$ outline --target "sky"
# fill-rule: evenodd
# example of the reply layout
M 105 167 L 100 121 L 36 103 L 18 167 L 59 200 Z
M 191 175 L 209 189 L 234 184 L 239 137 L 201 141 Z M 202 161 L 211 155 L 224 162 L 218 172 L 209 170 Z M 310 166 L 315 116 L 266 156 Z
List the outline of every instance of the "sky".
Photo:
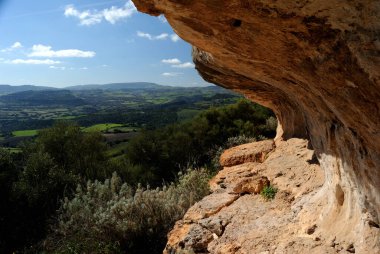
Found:
M 102 84 L 120 82 L 152 82 L 164 85 L 181 86 L 202 86 L 209 85 L 198 74 L 191 59 L 191 46 L 176 35 L 163 16 L 153 17 L 138 12 L 131 1 L 121 0 L 9 0 L 0 0 L 0 84 L 21 85 L 27 84 L 60 87 L 87 84 Z

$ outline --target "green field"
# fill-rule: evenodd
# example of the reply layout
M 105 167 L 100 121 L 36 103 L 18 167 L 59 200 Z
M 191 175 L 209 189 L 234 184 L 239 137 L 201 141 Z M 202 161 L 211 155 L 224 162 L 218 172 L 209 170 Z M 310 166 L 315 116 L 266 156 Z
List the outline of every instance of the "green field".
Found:
M 37 130 L 20 130 L 18 131 L 13 131 L 12 134 L 13 136 L 18 137 L 23 137 L 36 136 L 37 134 Z
M 119 126 L 117 127 L 113 127 L 108 129 L 107 131 L 110 132 L 124 132 L 122 133 L 129 132 L 135 132 L 140 130 L 140 128 L 136 127 L 129 127 L 123 126 Z
M 81 116 L 59 116 L 61 117 L 58 117 L 55 119 L 60 120 L 70 120 L 75 119 L 79 117 Z M 80 115 L 82 116 L 86 116 L 84 115 Z
M 7 150 L 12 153 L 17 153 L 21 152 L 21 149 L 19 148 L 10 147 L 8 148 L 4 148 Z
M 87 132 L 104 132 L 112 128 L 121 127 L 124 125 L 120 124 L 110 123 L 107 123 L 103 124 L 98 124 L 87 127 L 82 130 L 82 131 Z

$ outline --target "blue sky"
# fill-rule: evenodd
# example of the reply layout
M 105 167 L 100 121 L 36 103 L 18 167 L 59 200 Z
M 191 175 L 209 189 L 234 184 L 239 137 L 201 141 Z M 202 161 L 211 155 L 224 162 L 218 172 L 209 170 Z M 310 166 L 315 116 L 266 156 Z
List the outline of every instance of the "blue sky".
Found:
M 153 82 L 165 85 L 188 86 L 198 86 L 209 85 L 201 79 L 194 68 L 191 58 L 191 46 L 178 37 L 163 17 L 158 18 L 138 13 L 130 1 L 122 0 L 32 0 L 0 0 L 0 84 L 21 85 L 25 84 L 44 85 L 58 87 L 83 84 L 100 84 L 116 82 L 131 82 L 140 81 Z

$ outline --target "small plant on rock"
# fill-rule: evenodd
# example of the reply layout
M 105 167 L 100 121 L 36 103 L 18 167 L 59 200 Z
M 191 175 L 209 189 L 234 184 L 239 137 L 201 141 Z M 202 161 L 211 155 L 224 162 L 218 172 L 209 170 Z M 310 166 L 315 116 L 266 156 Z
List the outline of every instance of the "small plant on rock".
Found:
M 260 193 L 263 198 L 268 201 L 274 199 L 275 196 L 278 190 L 278 189 L 274 187 L 269 185 L 270 186 L 265 186 L 261 192 Z

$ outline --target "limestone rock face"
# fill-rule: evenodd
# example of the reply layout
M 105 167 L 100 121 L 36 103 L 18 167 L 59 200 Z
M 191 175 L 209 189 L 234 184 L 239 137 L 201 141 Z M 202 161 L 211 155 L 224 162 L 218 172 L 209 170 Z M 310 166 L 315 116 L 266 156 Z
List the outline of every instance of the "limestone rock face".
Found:
M 246 162 L 263 162 L 266 156 L 269 152 L 273 150 L 274 144 L 272 140 L 267 140 L 254 143 L 246 144 L 231 148 L 224 152 L 220 158 L 220 165 L 225 167 L 232 166 L 245 163 Z
M 307 221 L 313 217 L 317 232 L 323 232 L 324 237 L 331 237 L 332 245 L 339 242 L 354 244 L 356 252 L 367 250 L 369 254 L 379 250 L 380 186 L 380 1 L 371 0 L 212 0 L 133 0 L 138 10 L 153 15 L 163 14 L 179 36 L 193 45 L 193 59 L 200 74 L 205 80 L 242 93 L 252 100 L 273 109 L 279 120 L 276 143 L 296 137 L 308 139 L 325 174 L 325 182 L 316 195 L 304 202 L 322 210 L 316 219 L 303 208 L 299 221 Z M 348 245 L 345 251 L 353 251 Z M 235 248 L 231 242 L 231 250 Z
M 358 246 L 349 241 L 345 242 L 335 239 L 336 248 L 331 247 L 331 239 L 322 232 L 316 223 L 323 207 L 317 207 L 308 203 L 308 201 L 316 198 L 323 185 L 324 179 L 323 172 L 319 165 L 311 162 L 314 154 L 312 150 L 308 149 L 308 141 L 301 139 L 290 139 L 286 141 L 279 141 L 277 147 L 272 149 L 263 162 L 248 162 L 228 167 L 224 167 L 210 182 L 212 194 L 206 197 L 188 210 L 183 219 L 177 222 L 174 228 L 169 234 L 168 242 L 164 253 L 188 253 L 192 251 L 197 253 L 309 253 L 309 249 L 315 249 L 314 253 L 334 253 L 344 246 L 352 244 L 357 252 Z M 275 186 L 278 190 L 274 200 L 268 201 L 258 194 L 268 184 Z M 258 154 L 265 150 L 259 143 L 262 150 L 255 149 Z M 307 212 L 311 212 L 306 219 L 301 219 Z M 224 155 L 232 154 L 227 150 Z M 256 143 L 253 143 L 249 146 L 254 147 Z

